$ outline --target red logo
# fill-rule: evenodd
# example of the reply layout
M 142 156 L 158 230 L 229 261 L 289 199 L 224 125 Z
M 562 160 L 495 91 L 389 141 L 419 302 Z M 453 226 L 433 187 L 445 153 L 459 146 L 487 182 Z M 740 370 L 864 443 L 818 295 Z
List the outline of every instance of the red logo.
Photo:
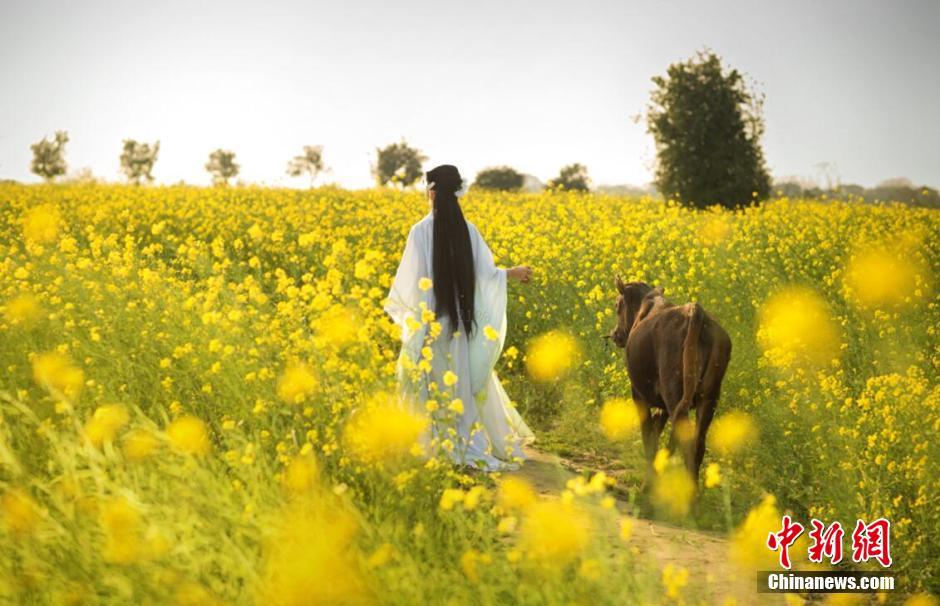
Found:
M 767 544 L 770 549 L 774 551 L 780 550 L 779 560 L 782 567 L 789 570 L 791 566 L 789 555 L 789 548 L 803 532 L 804 527 L 797 522 L 791 522 L 790 516 L 784 515 L 782 519 L 783 527 L 781 531 L 777 533 L 770 533 L 768 537 Z
M 890 553 L 890 522 L 884 518 L 880 518 L 868 524 L 858 519 L 852 535 L 852 560 L 857 563 L 863 563 L 873 559 L 886 568 L 893 562 Z M 828 526 L 823 522 L 814 518 L 810 523 L 812 527 L 808 534 L 811 544 L 808 549 L 808 560 L 814 563 L 822 563 L 825 557 L 833 566 L 843 560 L 843 540 L 845 533 L 841 523 L 837 521 Z M 780 566 L 789 570 L 791 566 L 789 549 L 804 531 L 804 526 L 792 520 L 790 516 L 783 515 L 781 531 L 768 534 L 767 545 L 772 551 L 779 551 Z
M 890 554 L 890 522 L 884 518 L 879 519 L 867 525 L 862 520 L 858 520 L 852 536 L 853 552 L 853 562 L 866 562 L 870 559 L 875 559 L 884 567 L 889 567 L 892 562 Z
M 842 541 L 844 534 L 843 528 L 839 522 L 834 522 L 827 528 L 823 523 L 816 519 L 812 519 L 811 524 L 813 528 L 808 534 L 813 543 L 809 548 L 809 561 L 816 563 L 821 563 L 825 555 L 833 565 L 839 563 L 843 557 L 843 550 Z

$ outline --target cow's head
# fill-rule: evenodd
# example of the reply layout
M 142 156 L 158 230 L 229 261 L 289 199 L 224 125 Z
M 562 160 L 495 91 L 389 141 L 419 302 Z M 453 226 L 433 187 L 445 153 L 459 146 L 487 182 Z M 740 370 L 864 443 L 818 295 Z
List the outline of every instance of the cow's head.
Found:
M 611 332 L 610 337 L 617 346 L 622 348 L 626 346 L 627 340 L 645 299 L 650 295 L 663 295 L 663 290 L 659 287 L 653 287 L 643 282 L 631 282 L 625 283 L 619 276 L 615 281 L 618 292 L 616 303 L 616 318 L 617 324 Z

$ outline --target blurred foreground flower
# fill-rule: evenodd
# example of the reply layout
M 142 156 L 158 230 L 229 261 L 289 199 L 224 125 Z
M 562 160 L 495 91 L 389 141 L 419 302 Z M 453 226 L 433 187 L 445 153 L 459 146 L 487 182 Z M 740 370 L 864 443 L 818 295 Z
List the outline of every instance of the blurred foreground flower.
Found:
M 173 422 L 167 427 L 166 431 L 170 444 L 174 450 L 186 454 L 200 456 L 210 453 L 211 445 L 206 427 L 202 420 L 193 416 L 183 416 Z
M 857 252 L 848 263 L 844 276 L 844 285 L 848 298 L 864 308 L 895 307 L 921 298 L 924 293 L 924 270 L 913 253 L 902 246 L 900 251 L 881 247 Z
M 379 393 L 371 398 L 362 410 L 353 415 L 347 423 L 344 432 L 344 441 L 351 455 L 363 462 L 385 466 L 398 464 L 404 459 L 421 451 L 421 446 L 419 442 L 428 426 L 428 418 L 415 413 L 389 394 Z
M 696 487 L 689 473 L 678 456 L 673 456 L 662 471 L 657 471 L 658 475 L 654 480 L 652 495 L 653 503 L 659 513 L 673 519 L 681 519 L 688 515 L 696 491 Z
M 81 369 L 73 365 L 71 361 L 67 356 L 54 352 L 36 356 L 32 363 L 33 375 L 36 382 L 56 396 L 60 396 L 70 400 L 75 400 L 79 395 L 84 384 L 84 374 Z
M 523 519 L 520 534 L 520 546 L 532 561 L 543 566 L 563 566 L 580 555 L 588 545 L 591 535 L 591 522 L 587 514 L 570 502 L 558 501 L 539 501 L 528 508 Z
M 23 235 L 28 242 L 40 244 L 52 242 L 57 239 L 62 223 L 62 218 L 57 208 L 51 204 L 42 204 L 28 210 L 23 217 Z
M 766 495 L 759 504 L 750 510 L 744 521 L 735 531 L 729 544 L 731 560 L 743 570 L 772 570 L 778 568 L 778 554 L 767 547 L 767 541 L 768 535 L 779 530 L 781 523 L 781 514 L 776 505 L 776 499 L 771 495 Z M 795 551 L 791 548 L 791 554 Z
M 0 497 L 0 518 L 9 530 L 14 534 L 22 535 L 30 533 L 37 525 L 40 519 L 37 505 L 27 493 L 19 489 L 14 488 L 7 491 Z
M 689 572 L 686 568 L 678 567 L 669 562 L 662 570 L 662 581 L 667 598 L 674 599 L 678 599 L 683 588 L 688 584 Z
M 126 458 L 132 461 L 139 461 L 148 457 L 160 447 L 160 439 L 150 431 L 142 429 L 134 429 L 125 435 L 122 442 L 122 449 Z
M 98 448 L 114 440 L 116 432 L 126 425 L 129 421 L 129 413 L 124 406 L 114 404 L 98 407 L 90 420 L 85 424 L 84 431 L 85 436 L 89 443 Z
M 283 483 L 286 489 L 293 493 L 302 494 L 314 487 L 319 477 L 319 470 L 315 458 L 310 454 L 299 455 L 292 459 L 284 472 Z
M 536 502 L 537 498 L 535 491 L 527 481 L 521 478 L 510 476 L 502 480 L 499 485 L 497 502 L 505 512 L 524 510 Z
M 730 411 L 730 412 L 717 416 L 711 427 L 707 437 L 710 445 L 724 455 L 730 455 L 739 451 L 757 438 L 758 432 L 756 425 L 750 415 L 739 411 Z
M 35 321 L 41 316 L 42 310 L 38 300 L 31 293 L 25 293 L 15 297 L 7 302 L 4 307 L 4 318 L 11 324 L 22 324 L 27 325 Z
M 322 342 L 335 348 L 343 348 L 357 341 L 358 337 L 358 331 L 361 325 L 362 321 L 356 309 L 335 305 L 327 310 L 316 322 L 317 333 Z
M 531 377 L 537 381 L 547 382 L 556 380 L 565 375 L 578 360 L 580 353 L 580 347 L 576 339 L 572 336 L 563 332 L 555 330 L 536 337 L 529 342 L 526 357 L 526 366 Z
M 621 440 L 627 437 L 639 426 L 640 421 L 635 405 L 630 401 L 616 397 L 605 402 L 600 413 L 600 424 L 603 432 L 610 440 Z
M 790 287 L 769 297 L 759 310 L 759 326 L 757 337 L 766 358 L 772 365 L 782 368 L 797 367 L 818 367 L 830 364 L 840 353 L 840 337 L 825 301 L 811 289 L 800 287 Z
M 306 498 L 291 504 L 274 521 L 275 532 L 266 542 L 264 550 L 264 565 L 256 602 L 273 606 L 304 606 L 310 604 L 366 604 L 374 602 L 368 593 L 355 539 L 358 532 L 358 525 L 352 511 L 347 506 L 325 493 L 314 498 Z
M 118 497 L 110 500 L 101 507 L 99 518 L 99 522 L 104 533 L 105 541 L 102 552 L 102 557 L 106 562 L 120 564 L 129 564 L 138 560 L 143 554 L 143 546 L 141 541 L 143 530 L 143 524 L 140 512 L 123 497 Z
M 294 404 L 302 403 L 308 395 L 312 394 L 318 387 L 318 382 L 316 377 L 312 370 L 306 365 L 301 363 L 295 363 L 288 366 L 278 381 L 277 390 L 277 396 L 287 403 Z
M 705 478 L 704 483 L 706 488 L 711 488 L 721 485 L 722 478 L 719 465 L 716 463 L 710 463 L 705 470 Z

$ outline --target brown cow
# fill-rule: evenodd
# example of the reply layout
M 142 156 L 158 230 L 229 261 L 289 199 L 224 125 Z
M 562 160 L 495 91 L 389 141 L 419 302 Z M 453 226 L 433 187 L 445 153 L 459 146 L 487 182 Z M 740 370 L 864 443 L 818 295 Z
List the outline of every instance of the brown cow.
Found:
M 673 423 L 670 450 L 680 444 L 688 470 L 696 481 L 704 454 L 706 434 L 716 409 L 722 381 L 730 359 L 731 341 L 725 330 L 697 302 L 677 306 L 664 299 L 663 289 L 640 282 L 625 283 L 617 277 L 617 325 L 609 335 L 617 346 L 625 349 L 626 364 L 632 387 L 632 396 L 640 415 L 645 454 L 650 467 L 657 451 L 660 437 L 668 417 Z M 690 425 L 688 412 L 697 408 L 695 429 Z

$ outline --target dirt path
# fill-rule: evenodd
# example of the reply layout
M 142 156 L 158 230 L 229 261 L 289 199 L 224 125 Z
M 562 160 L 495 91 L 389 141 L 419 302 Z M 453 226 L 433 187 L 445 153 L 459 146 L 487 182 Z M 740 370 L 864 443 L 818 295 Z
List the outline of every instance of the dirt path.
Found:
M 656 521 L 630 517 L 628 503 L 616 494 L 612 493 L 617 499 L 617 506 L 621 514 L 633 520 L 633 532 L 629 542 L 648 562 L 651 558 L 660 570 L 669 563 L 689 570 L 689 585 L 687 597 L 696 597 L 693 601 L 711 604 L 723 604 L 732 596 L 737 604 L 783 604 L 779 595 L 756 594 L 755 578 L 743 578 L 728 560 L 728 540 L 723 535 L 682 528 Z M 529 459 L 519 470 L 511 473 L 529 481 L 543 498 L 557 498 L 565 488 L 567 481 L 577 475 L 564 458 L 529 447 L 526 451 Z

